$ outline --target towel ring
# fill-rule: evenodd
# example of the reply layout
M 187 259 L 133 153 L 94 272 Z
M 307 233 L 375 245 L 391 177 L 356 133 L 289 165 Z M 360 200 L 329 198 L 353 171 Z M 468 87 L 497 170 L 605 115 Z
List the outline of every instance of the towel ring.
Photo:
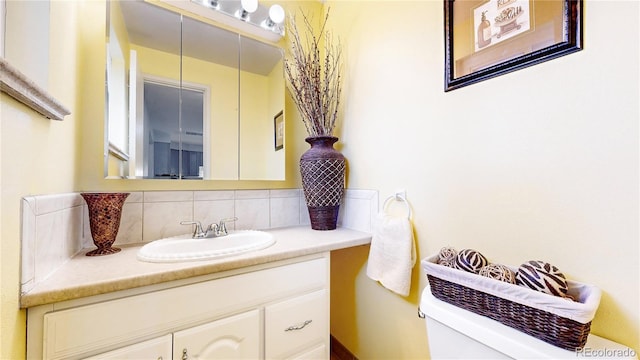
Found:
M 389 196 L 385 200 L 383 206 L 383 211 L 386 212 L 387 205 L 393 200 L 400 201 L 398 202 L 403 202 L 406 208 L 407 212 L 407 218 L 410 219 L 412 214 L 411 208 L 408 202 L 404 196 L 397 194 Z

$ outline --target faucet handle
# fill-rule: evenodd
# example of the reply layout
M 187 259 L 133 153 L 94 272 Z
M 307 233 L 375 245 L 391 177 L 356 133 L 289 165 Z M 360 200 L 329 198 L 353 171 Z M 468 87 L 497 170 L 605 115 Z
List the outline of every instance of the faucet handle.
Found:
M 198 221 L 181 221 L 180 224 L 183 225 L 196 225 L 193 233 L 192 237 L 195 238 L 203 237 L 205 234 L 202 227 L 201 223 Z
M 236 217 L 232 217 L 230 218 L 224 218 L 220 220 L 218 227 L 218 233 L 223 235 L 227 235 L 228 234 L 226 226 L 227 221 L 228 222 L 232 222 L 238 220 L 238 218 Z

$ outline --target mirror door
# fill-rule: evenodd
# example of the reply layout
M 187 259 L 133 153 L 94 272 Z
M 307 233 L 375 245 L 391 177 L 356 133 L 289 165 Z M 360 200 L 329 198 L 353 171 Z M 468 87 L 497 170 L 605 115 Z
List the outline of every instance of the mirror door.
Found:
M 284 122 L 278 122 L 278 115 L 283 113 L 285 89 L 284 81 L 283 54 L 281 49 L 246 37 L 240 37 L 240 78 L 239 82 L 240 106 L 240 144 L 239 178 L 245 180 L 263 179 L 270 180 L 284 180 L 285 169 L 284 142 L 281 147 L 276 145 L 276 139 L 279 135 L 283 142 L 284 136 Z
M 182 64 L 182 76 L 183 84 L 208 89 L 207 101 L 210 105 L 205 116 L 207 125 L 204 129 L 205 164 L 210 165 L 204 175 L 204 179 L 227 180 L 238 180 L 238 111 L 239 35 L 184 16 L 183 23 Z
M 153 82 L 171 84 L 179 90 L 181 86 L 181 50 L 182 16 L 174 12 L 139 1 L 108 1 L 107 5 L 108 25 L 107 52 L 106 91 L 107 105 L 105 125 L 107 150 L 106 178 L 156 178 L 153 140 L 159 139 L 160 133 L 146 129 L 152 113 L 161 113 L 163 117 L 159 121 L 169 124 L 175 129 L 180 129 L 180 112 L 178 108 L 171 111 L 151 106 L 145 112 L 145 80 L 153 79 Z M 169 104 L 180 104 L 180 92 L 162 92 L 165 102 Z M 170 177 L 171 172 L 168 168 L 158 173 Z M 113 66 L 114 60 L 121 58 L 122 66 Z M 149 90 L 157 100 L 159 93 Z M 173 176 L 180 176 L 177 168 Z M 168 136 L 162 141 L 167 141 Z

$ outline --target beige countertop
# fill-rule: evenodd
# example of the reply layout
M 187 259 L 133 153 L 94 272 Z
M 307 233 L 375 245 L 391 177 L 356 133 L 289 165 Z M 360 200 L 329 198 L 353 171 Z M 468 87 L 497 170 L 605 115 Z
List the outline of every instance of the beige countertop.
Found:
M 213 260 L 170 263 L 150 263 L 137 260 L 136 255 L 141 245 L 123 247 L 121 252 L 111 255 L 96 257 L 88 257 L 84 255 L 87 251 L 79 253 L 43 282 L 27 293 L 20 296 L 20 307 L 25 308 L 129 289 L 226 271 L 314 254 L 368 244 L 371 240 L 371 234 L 342 228 L 330 231 L 316 231 L 306 226 L 266 230 L 276 238 L 276 243 L 265 249 Z

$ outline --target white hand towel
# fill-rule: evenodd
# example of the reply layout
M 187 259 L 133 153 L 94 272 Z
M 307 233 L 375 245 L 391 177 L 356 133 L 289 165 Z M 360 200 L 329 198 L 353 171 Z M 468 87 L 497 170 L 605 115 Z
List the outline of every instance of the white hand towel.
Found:
M 382 213 L 378 214 L 371 242 L 367 270 L 367 276 L 374 280 L 379 282 L 388 289 L 402 296 L 408 296 L 411 285 L 411 272 L 416 260 L 416 255 L 414 243 L 412 226 L 409 219 L 405 217 L 395 217 Z

